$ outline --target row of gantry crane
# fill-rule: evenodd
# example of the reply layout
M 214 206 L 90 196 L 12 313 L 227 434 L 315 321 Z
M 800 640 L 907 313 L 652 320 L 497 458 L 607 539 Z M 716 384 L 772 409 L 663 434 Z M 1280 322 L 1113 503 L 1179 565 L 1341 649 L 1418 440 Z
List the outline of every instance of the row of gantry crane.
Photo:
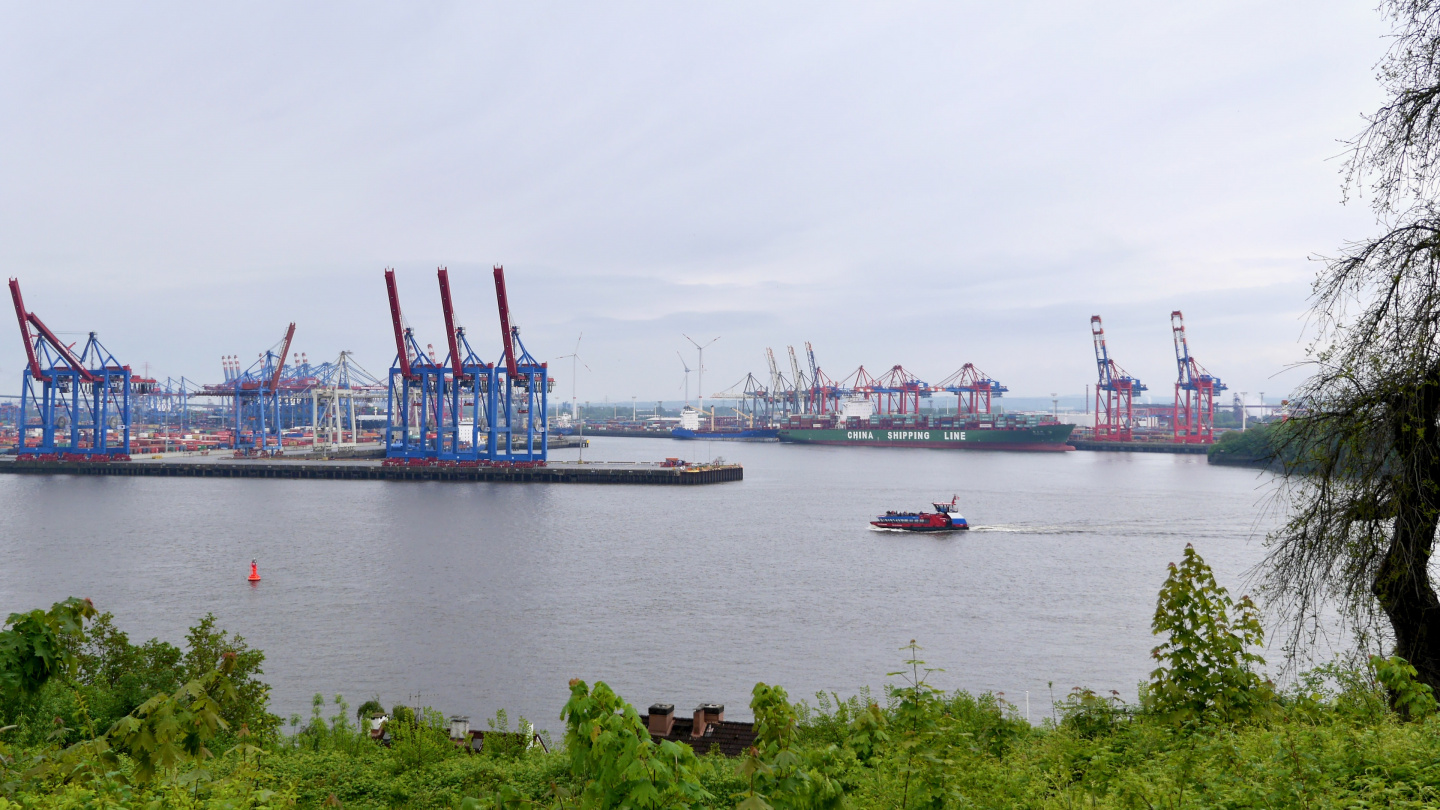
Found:
M 742 402 L 745 415 L 760 418 L 777 418 L 792 414 L 838 414 L 846 401 L 867 400 L 876 413 L 887 415 L 919 415 L 922 400 L 941 392 L 957 395 L 959 412 L 963 414 L 985 414 L 991 411 L 992 400 L 1009 390 L 969 362 L 937 384 L 928 383 L 898 364 L 876 377 L 862 365 L 848 375 L 838 380 L 832 378 L 817 364 L 813 348 L 808 340 L 804 345 L 809 367 L 801 368 L 794 346 L 789 346 L 790 374 L 786 375 L 779 367 L 773 349 L 765 349 L 770 380 L 763 381 L 750 374 L 724 392 L 711 396 L 717 399 L 730 399 Z
M 519 328 L 511 324 L 502 266 L 493 269 L 503 345 L 497 362 L 482 361 L 455 320 L 447 268 L 437 269 L 449 353 L 443 361 L 421 346 L 402 316 L 394 270 L 384 270 L 397 354 L 386 383 L 374 378 L 343 353 L 335 363 L 288 363 L 296 326 L 291 322 L 280 342 L 266 351 L 246 370 L 233 355 L 223 358 L 224 383 L 200 386 L 181 379 L 178 387 L 138 375 L 103 346 L 92 331 L 81 350 L 60 339 L 40 317 L 26 308 L 17 278 L 8 281 L 26 353 L 16 431 L 17 455 L 35 461 L 129 461 L 134 417 L 153 417 L 155 412 L 176 413 L 187 430 L 192 398 L 219 398 L 228 411 L 229 440 L 238 457 L 283 454 L 287 431 L 309 426 L 311 441 L 320 442 L 323 425 L 331 424 L 334 441 L 359 438 L 354 398 L 386 398 L 386 425 L 383 440 L 389 464 L 543 465 L 548 455 L 547 395 L 554 383 L 547 375 L 547 365 L 532 358 L 519 338 Z
M 831 379 L 817 363 L 812 345 L 808 341 L 803 344 L 807 363 L 802 366 L 794 346 L 787 346 L 790 366 L 788 376 L 782 369 L 772 348 L 765 351 L 769 377 L 766 381 L 751 374 L 725 391 L 710 396 L 714 399 L 727 399 L 740 402 L 743 417 L 774 420 L 790 414 L 826 414 L 839 412 L 846 401 L 865 400 L 881 415 L 919 415 L 922 400 L 939 393 L 956 395 L 958 415 L 984 415 L 992 412 L 992 403 L 1009 389 L 969 362 L 937 384 L 928 383 L 898 364 L 876 377 L 862 366 L 840 380 Z M 1214 395 L 1227 389 L 1222 381 L 1204 369 L 1190 353 L 1182 312 L 1171 312 L 1171 324 L 1177 367 L 1172 425 L 1173 442 L 1206 444 L 1214 441 Z M 1092 439 L 1100 441 L 1131 441 L 1137 438 L 1133 396 L 1148 389 L 1141 381 L 1125 372 L 1109 355 L 1100 315 L 1090 319 L 1098 373 Z
M 1228 388 L 1221 380 L 1207 371 L 1190 353 L 1182 312 L 1176 309 L 1170 316 L 1177 370 L 1174 405 L 1171 417 L 1172 442 L 1207 445 L 1214 442 L 1214 404 L 1216 394 Z M 1141 381 L 1125 372 L 1110 355 L 1106 342 L 1101 316 L 1095 314 L 1091 319 L 1091 329 L 1098 374 L 1095 395 L 1093 441 L 1126 442 L 1136 439 L 1136 422 L 1133 405 L 1134 395 L 1149 389 Z

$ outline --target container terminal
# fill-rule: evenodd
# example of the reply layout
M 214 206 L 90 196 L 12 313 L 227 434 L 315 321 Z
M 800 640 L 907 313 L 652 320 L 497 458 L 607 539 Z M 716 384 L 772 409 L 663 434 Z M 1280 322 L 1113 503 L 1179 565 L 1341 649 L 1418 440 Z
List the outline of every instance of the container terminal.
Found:
M 1169 315 L 1177 372 L 1173 406 L 1135 403 L 1135 395 L 1149 389 L 1123 370 L 1110 355 L 1100 315 L 1090 319 L 1097 374 L 1092 419 L 1087 391 L 1086 424 L 1061 419 L 1059 412 L 1007 413 L 999 402 L 1009 389 L 969 362 L 937 383 L 930 383 L 898 364 L 876 377 L 862 366 L 837 381 L 823 371 L 809 342 L 804 343 L 804 365 L 793 346 L 788 346 L 789 373 L 777 362 L 774 349 L 766 349 L 767 380 L 752 374 L 710 399 L 732 403 L 724 409 L 686 406 L 676 420 L 611 420 L 574 426 L 564 417 L 556 430 L 612 436 L 768 440 L 796 443 L 899 447 L 1045 451 L 1082 449 L 1182 453 L 1203 453 L 1215 440 L 1215 398 L 1228 387 L 1192 357 L 1181 311 Z M 953 409 L 933 403 L 936 396 L 953 396 Z
M 8 281 L 26 355 L 19 401 L 8 408 L 14 422 L 7 437 L 15 455 L 0 471 L 16 474 L 69 474 L 172 477 L 243 477 L 342 480 L 392 480 L 671 484 L 703 484 L 742 480 L 744 470 L 736 464 L 690 464 L 674 458 L 652 463 L 604 464 L 550 461 L 549 396 L 556 381 L 526 348 L 511 318 L 503 267 L 496 265 L 492 272 L 501 334 L 497 360 L 486 362 L 456 320 L 447 267 L 438 268 L 436 277 L 445 330 L 445 358 L 437 359 L 433 343 L 423 345 L 403 316 L 395 270 L 383 271 L 396 354 L 385 380 L 369 373 L 344 351 L 331 363 L 289 362 L 297 324 L 289 323 L 280 340 L 246 368 L 234 354 L 222 358 L 223 381 L 212 385 L 140 376 L 108 350 L 93 331 L 78 353 L 25 304 L 18 279 Z M 583 443 L 583 438 L 556 437 L 556 446 Z M 165 458 L 173 450 L 201 454 L 191 458 Z
M 1182 313 L 1170 313 L 1177 374 L 1173 406 L 1137 404 L 1134 396 L 1149 389 L 1111 358 L 1100 316 L 1090 318 L 1096 366 L 1093 419 L 1079 425 L 1055 412 L 1007 413 L 999 402 L 1009 389 L 970 363 L 932 385 L 898 364 L 874 376 L 863 365 L 837 381 L 820 368 L 812 344 L 804 342 L 804 365 L 791 345 L 788 374 L 767 348 L 768 380 L 751 375 L 709 399 L 729 406 L 686 405 L 673 420 L 576 419 L 577 402 L 551 409 L 549 398 L 556 381 L 526 348 L 510 313 L 503 267 L 494 267 L 493 278 L 501 331 L 496 360 L 485 361 L 456 321 L 447 268 L 437 268 L 436 278 L 444 324 L 443 359 L 405 323 L 395 270 L 383 271 L 396 354 L 386 375 L 371 374 L 348 351 L 321 363 L 293 350 L 295 322 L 247 368 L 236 354 L 221 357 L 222 381 L 209 383 L 137 374 L 108 350 L 93 331 L 79 351 L 61 340 L 23 300 L 18 279 L 8 282 L 26 352 L 20 397 L 0 404 L 0 446 L 17 457 L 12 471 L 75 470 L 77 465 L 148 461 L 177 451 L 201 456 L 125 474 L 180 475 L 179 469 L 198 465 L 194 475 L 243 475 L 214 461 L 273 461 L 304 454 L 307 465 L 264 465 L 263 477 L 320 477 L 314 465 L 342 464 L 348 471 L 327 477 L 399 477 L 434 467 L 445 480 L 598 480 L 591 474 L 519 475 L 519 470 L 562 469 L 549 460 L 549 449 L 586 443 L 585 435 L 993 450 L 1134 450 L 1202 453 L 1215 439 L 1215 397 L 1227 387 L 1191 356 Z M 654 479 L 729 480 L 729 474 L 684 475 L 669 466 Z M 936 396 L 953 396 L 953 407 L 936 407 Z

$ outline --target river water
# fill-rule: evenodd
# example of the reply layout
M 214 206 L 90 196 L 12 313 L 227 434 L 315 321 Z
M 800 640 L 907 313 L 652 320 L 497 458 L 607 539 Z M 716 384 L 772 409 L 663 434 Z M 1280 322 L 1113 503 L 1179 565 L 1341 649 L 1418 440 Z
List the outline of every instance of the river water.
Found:
M 265 670 L 277 713 L 307 712 L 312 693 L 425 704 L 480 720 L 502 708 L 555 730 L 571 677 L 606 681 L 637 706 L 720 702 L 742 718 L 755 681 L 780 683 L 797 699 L 821 690 L 850 694 L 864 685 L 879 687 L 905 656 L 898 648 L 917 638 L 942 687 L 1000 691 L 1037 720 L 1048 712 L 1049 696 L 1079 685 L 1131 694 L 1151 669 L 1149 624 L 1166 568 L 1192 542 L 1237 596 L 1247 571 L 1262 558 L 1270 478 L 1252 470 L 1208 466 L 1203 456 L 1080 452 L 1045 454 L 713 443 L 601 437 L 585 452 L 587 461 L 723 456 L 746 465 L 744 482 L 687 488 L 606 486 L 0 476 L 0 611 L 28 610 L 73 595 L 90 597 L 137 641 L 156 635 L 180 644 L 186 628 L 207 611 L 268 655 Z M 886 509 L 916 510 L 956 492 L 974 532 L 944 536 L 871 532 L 866 521 Z M 263 583 L 245 583 L 251 558 L 258 559 Z

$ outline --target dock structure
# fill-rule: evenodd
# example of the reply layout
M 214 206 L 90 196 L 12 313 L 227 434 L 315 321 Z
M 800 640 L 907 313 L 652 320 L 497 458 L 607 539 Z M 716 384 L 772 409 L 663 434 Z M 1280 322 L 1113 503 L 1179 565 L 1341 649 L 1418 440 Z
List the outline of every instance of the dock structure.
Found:
M 418 481 L 674 485 L 701 485 L 743 480 L 743 466 L 732 464 L 669 467 L 656 463 L 618 462 L 550 462 L 543 466 L 386 466 L 377 461 L 304 461 L 205 459 L 168 459 L 110 463 L 67 461 L 14 461 L 0 464 L 0 473 L 35 475 L 71 475 L 173 477 Z
M 1076 449 L 1086 451 L 1159 453 L 1172 454 L 1206 454 L 1209 446 L 1198 444 L 1179 444 L 1139 441 L 1098 441 L 1071 438 L 1067 443 Z

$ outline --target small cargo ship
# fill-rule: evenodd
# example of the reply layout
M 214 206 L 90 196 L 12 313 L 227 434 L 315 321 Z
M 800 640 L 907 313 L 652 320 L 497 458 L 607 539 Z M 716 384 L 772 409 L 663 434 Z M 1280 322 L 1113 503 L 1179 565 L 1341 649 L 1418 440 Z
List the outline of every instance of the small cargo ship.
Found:
M 872 527 L 879 530 L 918 532 L 945 532 L 963 530 L 968 530 L 968 523 L 958 511 L 958 496 L 954 496 L 950 503 L 934 502 L 935 512 L 901 512 L 889 511 L 870 522 Z
M 841 414 L 800 414 L 787 417 L 777 433 L 780 442 L 814 444 L 889 447 L 1039 451 L 1066 451 L 1075 449 L 1067 443 L 1075 425 L 1060 423 L 1048 414 L 1017 414 L 995 413 L 933 416 L 909 414 L 877 415 L 868 401 L 847 402 Z
M 736 417 L 718 416 L 687 406 L 681 412 L 679 425 L 671 430 L 670 434 L 673 438 L 688 440 L 716 440 L 761 442 L 778 440 L 779 429 L 770 427 L 758 427 L 753 424 L 753 419 L 748 425 Z

